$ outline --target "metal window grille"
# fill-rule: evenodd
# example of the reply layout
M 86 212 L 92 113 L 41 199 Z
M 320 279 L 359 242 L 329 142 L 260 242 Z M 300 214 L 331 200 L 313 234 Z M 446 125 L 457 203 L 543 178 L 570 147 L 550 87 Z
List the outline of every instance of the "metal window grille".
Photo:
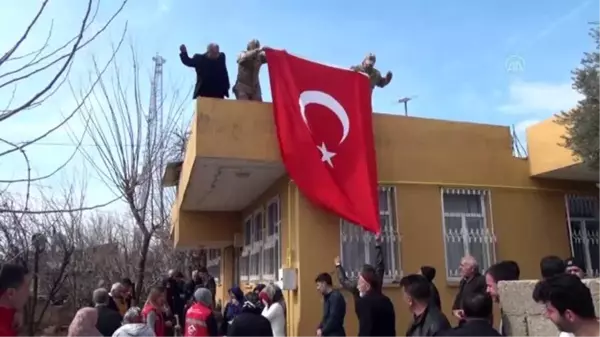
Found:
M 281 263 L 281 216 L 280 199 L 277 197 L 268 202 L 265 209 L 260 208 L 251 216 L 246 219 L 244 223 L 244 235 L 245 241 L 239 261 L 239 265 L 240 281 L 251 282 L 260 282 L 258 281 L 272 282 L 277 281 L 279 276 L 278 274 Z
M 221 249 L 207 249 L 206 253 L 207 259 L 207 269 L 209 273 L 215 280 L 218 284 L 221 274 Z
M 465 255 L 472 255 L 478 262 L 483 272 L 495 262 L 495 244 L 496 240 L 492 227 L 488 226 L 487 209 L 491 209 L 491 195 L 489 191 L 483 190 L 452 188 L 454 189 L 441 189 L 441 194 L 443 213 L 442 222 L 445 248 L 446 280 L 460 282 L 460 275 L 459 271 L 460 261 Z
M 379 186 L 379 211 L 382 230 L 382 245 L 385 262 L 385 267 L 384 282 L 388 283 L 399 279 L 402 273 L 400 255 L 400 243 L 401 239 L 398 233 L 398 229 L 396 217 L 395 187 L 389 186 Z M 364 264 L 375 264 L 375 242 L 373 234 L 364 230 L 360 227 L 345 220 L 341 219 L 340 231 L 341 253 L 341 261 L 349 277 L 356 278 Z
M 599 240 L 599 202 L 597 197 L 567 195 L 565 198 L 567 213 L 567 224 L 569 231 L 572 255 L 577 259 L 585 263 L 587 276 L 592 277 L 596 277 L 600 276 L 599 255 L 600 251 Z

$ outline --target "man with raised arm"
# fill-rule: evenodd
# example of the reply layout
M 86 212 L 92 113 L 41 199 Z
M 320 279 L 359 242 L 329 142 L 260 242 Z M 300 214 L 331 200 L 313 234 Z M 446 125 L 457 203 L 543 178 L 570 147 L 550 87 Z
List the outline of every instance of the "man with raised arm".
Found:
M 385 76 L 386 77 L 382 76 L 381 72 L 374 67 L 376 60 L 375 54 L 369 53 L 364 59 L 360 65 L 353 66 L 350 68 L 354 71 L 365 73 L 369 78 L 371 86 L 373 90 L 376 86 L 382 88 L 386 86 L 391 82 L 393 74 L 389 71 L 388 71 Z
M 210 43 L 207 47 L 207 51 L 202 54 L 195 54 L 190 58 L 185 45 L 180 45 L 180 58 L 183 64 L 187 66 L 195 69 L 197 79 L 193 95 L 193 99 L 199 97 L 205 97 L 220 98 L 229 97 L 229 91 L 230 85 L 226 63 L 226 57 L 224 53 L 220 52 L 219 45 L 215 43 Z

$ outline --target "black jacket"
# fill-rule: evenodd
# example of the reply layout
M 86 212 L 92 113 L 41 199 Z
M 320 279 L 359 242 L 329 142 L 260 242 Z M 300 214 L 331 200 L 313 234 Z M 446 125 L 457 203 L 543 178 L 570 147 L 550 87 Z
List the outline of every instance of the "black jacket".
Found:
M 414 318 L 405 335 L 408 336 L 434 336 L 451 328 L 451 326 L 445 315 L 435 306 L 430 306 L 419 316 Z
M 184 288 L 184 283 L 176 279 L 172 278 L 167 278 L 163 280 L 163 286 L 166 290 L 166 299 L 172 314 L 173 315 L 177 314 L 182 320 L 186 312 L 184 310 L 186 302 L 186 296 Z
M 113 296 L 109 296 L 109 302 L 107 306 L 107 308 L 108 308 L 114 311 L 120 316 L 121 316 L 119 308 L 116 303 L 116 301 L 111 297 Z
M 229 91 L 230 85 L 226 63 L 226 57 L 224 53 L 220 53 L 219 57 L 215 59 L 211 59 L 205 54 L 195 54 L 191 59 L 186 52 L 180 54 L 180 58 L 183 64 L 187 66 L 195 69 L 197 78 L 193 96 L 193 100 L 200 96 L 218 98 L 229 97 Z
M 390 299 L 380 291 L 374 290 L 359 298 L 356 302 L 356 307 L 359 323 L 359 329 L 358 336 L 396 336 L 395 321 L 396 320 L 394 307 Z
M 338 290 L 334 290 L 331 292 L 324 296 L 323 313 L 323 317 L 319 326 L 322 336 L 346 336 L 344 326 L 344 321 L 346 310 L 346 304 L 343 296 Z
M 193 300 L 193 295 L 195 291 L 199 288 L 205 288 L 211 291 L 213 303 L 215 303 L 216 288 L 216 284 L 215 280 L 212 276 L 208 276 L 208 278 L 206 281 L 198 280 L 192 280 L 187 283 L 185 287 L 186 296 L 188 300 Z
M 457 327 L 444 331 L 439 334 L 441 336 L 502 336 L 493 327 L 489 320 L 485 319 L 467 319 L 460 323 Z
M 486 293 L 486 286 L 485 277 L 479 273 L 477 273 L 469 279 L 462 279 L 459 286 L 459 290 L 455 298 L 452 308 L 452 310 L 458 310 L 462 308 L 462 304 L 463 298 L 471 296 L 478 293 Z
M 357 301 L 361 298 L 357 287 L 357 282 L 348 278 L 344 269 L 340 264 L 336 268 L 339 282 L 344 288 L 352 293 L 355 301 L 355 311 L 358 315 Z M 378 242 L 375 247 L 376 253 L 376 261 L 375 270 L 379 283 L 380 287 L 383 283 L 385 268 L 383 254 L 383 250 Z
M 98 313 L 98 317 L 96 325 L 97 330 L 104 336 L 110 337 L 121 326 L 122 318 L 118 311 L 113 310 L 107 306 L 95 306 Z
M 243 312 L 235 317 L 231 325 L 229 326 L 227 336 L 263 336 L 272 337 L 273 335 L 270 321 L 259 313 L 247 312 Z

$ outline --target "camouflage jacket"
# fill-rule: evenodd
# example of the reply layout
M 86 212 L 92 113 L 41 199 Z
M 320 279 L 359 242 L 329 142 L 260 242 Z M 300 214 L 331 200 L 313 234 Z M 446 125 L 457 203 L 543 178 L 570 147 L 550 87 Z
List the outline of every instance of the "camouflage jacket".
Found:
M 241 52 L 237 59 L 238 65 L 238 71 L 237 80 L 235 86 L 235 90 L 253 91 L 260 87 L 259 78 L 259 72 L 262 65 L 266 63 L 266 55 L 258 49 L 247 51 Z
M 361 65 L 351 66 L 351 70 L 364 73 L 368 76 L 371 84 L 371 88 L 374 90 L 375 86 L 382 88 L 386 86 L 389 83 L 385 77 L 381 75 L 380 71 L 375 68 L 366 69 Z

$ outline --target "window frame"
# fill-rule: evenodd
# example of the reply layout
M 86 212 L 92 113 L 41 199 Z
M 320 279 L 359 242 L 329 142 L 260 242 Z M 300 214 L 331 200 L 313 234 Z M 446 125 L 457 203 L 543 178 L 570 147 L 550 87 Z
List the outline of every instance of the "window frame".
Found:
M 579 200 L 583 200 L 587 199 L 595 202 L 596 206 L 600 205 L 600 198 L 592 196 L 567 194 L 564 196 L 566 216 L 569 238 L 569 245 L 571 256 L 575 257 L 575 252 L 572 222 L 579 222 L 582 226 L 581 230 L 584 252 L 584 263 L 586 268 L 585 272 L 588 277 L 598 277 L 598 272 L 593 269 L 589 240 L 587 237 L 588 232 L 587 229 L 587 222 L 593 221 L 598 222 L 600 219 L 600 210 L 596 209 L 596 217 L 591 217 L 571 216 L 570 199 Z
M 382 228 L 382 246 L 385 247 L 384 252 L 385 265 L 384 284 L 388 284 L 397 283 L 403 275 L 402 252 L 401 253 L 402 241 L 402 236 L 399 230 L 399 222 L 397 202 L 397 187 L 392 185 L 379 185 L 377 192 L 378 198 L 381 191 L 385 192 L 386 198 L 387 210 L 383 210 L 379 207 L 379 217 L 387 217 L 390 224 L 388 228 Z M 374 235 L 361 228 L 360 234 L 363 238 L 362 247 L 365 259 L 362 263 L 367 263 L 371 262 L 371 240 L 374 240 Z M 351 234 L 345 233 L 345 229 L 348 229 L 355 225 L 342 218 L 340 220 L 340 258 L 342 266 L 348 265 L 344 263 L 344 245 L 346 242 L 343 237 Z M 357 279 L 359 271 L 346 268 L 347 276 L 351 279 Z M 378 208 L 381 202 L 378 199 Z M 391 252 L 386 255 L 386 251 Z M 389 261 L 388 257 L 391 257 L 391 261 Z
M 243 265 L 245 270 L 239 270 L 240 282 L 250 282 L 250 253 L 252 249 L 252 241 L 253 221 L 253 217 L 254 213 L 253 213 L 244 218 L 243 225 L 244 244 L 240 256 L 238 269 L 240 269 Z M 250 235 L 250 242 L 246 244 L 246 231 L 248 230 L 247 226 L 249 223 Z M 243 263 L 243 260 L 246 260 L 246 263 Z
M 282 255 L 281 251 L 282 247 L 282 235 L 281 237 L 282 218 L 281 199 L 278 194 L 261 205 L 244 218 L 243 225 L 244 246 L 242 248 L 240 255 L 238 268 L 240 277 L 239 279 L 240 283 L 249 283 L 274 282 L 278 280 L 281 263 Z M 266 261 L 266 249 L 270 249 L 271 244 L 274 248 L 279 247 L 276 252 L 277 261 L 273 262 L 274 273 L 266 273 L 267 268 Z M 270 217 L 269 214 L 269 209 L 274 203 L 277 208 L 277 219 L 274 225 L 275 234 L 268 235 Z M 256 219 L 257 215 L 261 215 L 262 219 L 261 232 L 260 240 L 256 240 Z M 258 274 L 253 273 L 251 260 L 256 255 L 258 259 Z M 250 227 L 250 243 L 246 245 L 247 225 L 249 221 Z M 244 274 L 242 271 L 242 264 L 248 271 Z M 243 263 L 245 259 L 247 263 Z
M 279 275 L 279 270 L 281 267 L 281 224 L 282 222 L 280 197 L 277 195 L 269 200 L 266 204 L 265 209 L 264 243 L 262 251 L 263 256 L 262 261 L 262 266 L 263 270 L 262 277 L 262 281 L 273 282 L 278 281 Z M 272 248 L 274 249 L 278 247 L 280 248 L 275 251 L 277 260 L 272 262 L 273 274 L 268 274 L 265 272 L 266 266 L 264 255 L 266 250 Z M 270 214 L 269 210 L 272 205 L 276 205 L 277 213 L 277 218 L 274 224 L 274 233 L 269 235 Z
M 470 254 L 470 250 L 468 236 L 467 218 L 483 219 L 483 227 L 486 232 L 485 235 L 482 252 L 486 261 L 477 261 L 481 267 L 490 266 L 496 262 L 496 238 L 493 225 L 491 190 L 483 188 L 446 188 L 442 187 L 440 190 L 441 214 L 442 220 L 442 235 L 444 246 L 445 276 L 446 281 L 452 284 L 460 282 L 461 277 L 449 275 L 451 269 L 448 252 L 449 246 L 447 240 L 447 229 L 446 218 L 461 218 L 461 233 L 464 255 Z M 463 196 L 476 195 L 481 209 L 481 213 L 446 212 L 445 205 L 445 195 L 456 195 Z

